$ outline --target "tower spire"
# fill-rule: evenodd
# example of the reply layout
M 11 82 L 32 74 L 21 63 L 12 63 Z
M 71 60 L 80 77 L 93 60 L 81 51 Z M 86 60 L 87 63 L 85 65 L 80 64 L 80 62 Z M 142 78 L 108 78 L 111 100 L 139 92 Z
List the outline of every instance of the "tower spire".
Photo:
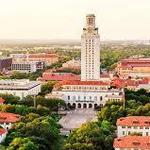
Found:
M 98 31 L 98 28 L 95 27 L 95 15 L 93 14 L 88 14 L 86 17 L 86 26 L 87 27 L 83 28 L 83 32 L 81 38 L 81 80 L 86 81 L 99 81 L 100 79 L 100 43 Z

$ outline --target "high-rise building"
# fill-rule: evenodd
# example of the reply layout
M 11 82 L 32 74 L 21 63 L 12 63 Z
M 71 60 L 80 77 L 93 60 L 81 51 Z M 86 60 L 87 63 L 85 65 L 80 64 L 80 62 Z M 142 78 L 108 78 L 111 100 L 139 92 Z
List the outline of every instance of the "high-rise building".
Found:
M 86 26 L 87 27 L 83 28 L 83 33 L 81 37 L 81 80 L 84 81 L 96 81 L 100 80 L 100 38 L 98 32 L 98 28 L 95 27 L 95 16 L 94 14 L 90 14 L 86 16 Z
M 95 28 L 95 17 L 92 13 L 92 15 L 87 15 L 86 18 L 86 28 L 83 29 L 83 32 L 81 40 L 82 47 L 81 54 L 81 80 L 73 79 L 75 80 L 69 80 L 68 82 L 68 78 L 66 78 L 60 82 L 59 82 L 55 85 L 51 94 L 47 95 L 47 98 L 54 98 L 54 97 L 63 99 L 66 103 L 69 108 L 93 108 L 102 107 L 109 101 L 116 101 L 116 102 L 125 100 L 124 99 L 124 90 L 120 88 L 115 88 L 117 89 L 110 88 L 111 86 L 110 81 L 101 81 L 100 78 L 100 43 L 98 31 L 98 28 Z

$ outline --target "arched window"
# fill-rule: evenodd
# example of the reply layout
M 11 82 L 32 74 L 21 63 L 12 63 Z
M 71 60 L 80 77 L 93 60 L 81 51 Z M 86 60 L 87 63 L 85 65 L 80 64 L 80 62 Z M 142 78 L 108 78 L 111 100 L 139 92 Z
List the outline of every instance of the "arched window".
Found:
M 70 100 L 70 96 L 68 94 L 68 100 Z

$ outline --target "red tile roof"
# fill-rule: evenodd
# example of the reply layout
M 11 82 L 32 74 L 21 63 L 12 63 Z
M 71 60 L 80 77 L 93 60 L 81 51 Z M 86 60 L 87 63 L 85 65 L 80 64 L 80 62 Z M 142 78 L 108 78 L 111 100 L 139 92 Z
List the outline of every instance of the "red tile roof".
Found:
M 78 75 L 77 75 L 70 73 L 51 73 L 45 72 L 44 74 L 43 72 L 42 80 L 47 80 L 45 81 L 52 80 L 60 81 L 67 80 L 80 80 L 80 76 Z
M 4 112 L 0 112 L 0 123 L 14 123 L 20 120 L 20 115 L 11 113 Z
M 2 135 L 8 131 L 3 128 L 0 128 L 0 135 Z
M 96 85 L 107 86 L 111 85 L 107 82 L 97 81 L 83 81 L 77 80 L 73 80 L 71 81 L 62 81 L 61 84 L 64 85 Z
M 1 96 L 0 99 L 0 104 L 3 104 L 5 101 Z
M 121 88 L 130 87 L 128 86 L 136 87 L 140 85 L 141 84 L 149 84 L 149 79 L 148 78 L 138 79 L 137 80 L 133 79 L 121 79 L 117 77 L 118 78 L 114 78 L 111 83 L 111 85 L 116 87 Z
M 114 141 L 113 147 L 116 148 L 136 148 L 144 150 L 150 150 L 150 136 L 124 136 L 126 137 L 116 138 Z
M 123 79 L 118 78 L 114 78 L 111 83 L 111 85 L 116 87 L 119 88 L 124 88 L 125 87 L 125 83 Z
M 150 66 L 150 59 L 125 59 L 121 61 L 121 67 L 127 68 L 138 67 L 145 67 Z
M 149 126 L 150 128 L 150 116 L 131 116 L 127 117 L 123 117 L 118 119 L 117 122 L 117 126 Z

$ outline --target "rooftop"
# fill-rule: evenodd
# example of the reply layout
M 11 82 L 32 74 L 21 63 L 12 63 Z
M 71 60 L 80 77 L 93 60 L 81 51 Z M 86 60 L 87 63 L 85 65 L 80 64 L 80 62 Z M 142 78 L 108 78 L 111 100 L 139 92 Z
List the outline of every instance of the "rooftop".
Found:
M 54 80 L 58 81 L 69 80 L 80 80 L 80 77 L 81 76 L 77 75 L 70 73 L 50 73 L 44 72 L 46 73 L 43 73 L 42 79 L 45 80 Z
M 117 138 L 115 139 L 114 142 L 113 146 L 116 148 L 136 148 L 145 150 L 149 150 L 150 148 L 150 136 L 125 136 L 127 137 Z
M 135 67 L 146 67 L 150 66 L 150 59 L 148 58 L 144 58 L 140 59 L 123 59 L 121 62 L 121 66 L 124 67 L 130 67 L 128 68 L 132 67 L 130 68 Z
M 131 116 L 127 117 L 123 117 L 118 119 L 117 122 L 117 126 L 146 126 L 150 127 L 150 116 Z
M 112 81 L 111 85 L 114 86 L 115 86 L 119 88 L 123 88 L 131 86 L 130 87 L 132 86 L 133 87 L 138 87 L 139 85 L 148 84 L 149 84 L 149 79 L 148 78 L 138 79 L 121 79 L 117 77 L 118 78 L 114 78 Z
M 1 112 L 0 113 L 0 123 L 14 123 L 20 120 L 20 115 L 11 113 Z
M 10 80 L 12 79 L 8 80 L 7 79 L 5 80 L 0 80 L 0 90 L 8 90 L 6 89 L 11 90 L 26 90 L 30 89 L 39 85 L 40 84 L 36 81 L 30 81 L 27 79 Z
M 77 80 L 73 80 L 71 81 L 62 81 L 61 84 L 66 85 L 96 85 L 107 86 L 111 85 L 107 82 L 97 81 L 83 81 Z

